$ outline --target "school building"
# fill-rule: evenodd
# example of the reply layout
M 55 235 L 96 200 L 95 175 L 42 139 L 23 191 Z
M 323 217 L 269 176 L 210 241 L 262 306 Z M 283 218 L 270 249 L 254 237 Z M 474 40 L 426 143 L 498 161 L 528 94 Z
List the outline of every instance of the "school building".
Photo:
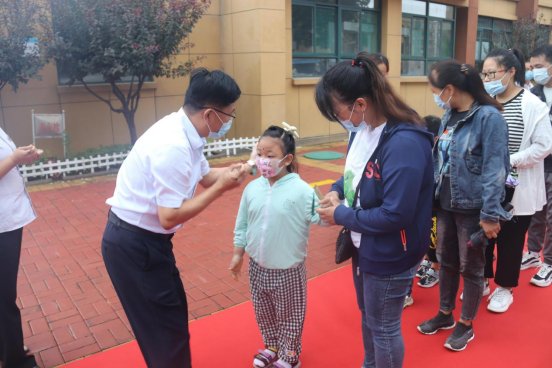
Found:
M 197 65 L 224 70 L 235 78 L 242 90 L 233 127 L 228 137 L 249 137 L 259 135 L 266 126 L 284 121 L 297 126 L 301 137 L 311 141 L 344 138 L 343 129 L 337 124 L 327 122 L 318 112 L 314 99 L 315 84 L 327 68 L 339 61 L 351 59 L 359 50 L 385 53 L 390 61 L 390 81 L 403 98 L 422 115 L 440 113 L 427 86 L 426 72 L 434 61 L 450 58 L 473 64 L 484 58 L 487 52 L 494 47 L 510 47 L 514 20 L 531 17 L 542 23 L 542 32 L 549 36 L 552 19 L 552 0 L 441 0 L 437 2 L 416 0 L 211 0 L 211 6 L 189 37 L 194 46 L 178 59 L 204 57 Z M 32 142 L 31 113 L 59 113 L 64 110 L 70 152 L 78 152 L 89 148 L 130 143 L 128 131 L 123 116 L 112 112 L 106 104 L 96 99 L 81 86 L 67 86 L 62 72 L 52 62 L 41 71 L 41 80 L 33 80 L 14 93 L 8 85 L 0 94 L 0 125 L 20 146 Z M 145 84 L 136 117 L 138 134 L 144 132 L 152 123 L 181 106 L 188 78 L 172 79 L 159 78 Z M 99 80 L 95 91 L 114 100 L 107 85 Z M 60 150 L 55 142 L 42 142 L 41 146 L 59 154 Z

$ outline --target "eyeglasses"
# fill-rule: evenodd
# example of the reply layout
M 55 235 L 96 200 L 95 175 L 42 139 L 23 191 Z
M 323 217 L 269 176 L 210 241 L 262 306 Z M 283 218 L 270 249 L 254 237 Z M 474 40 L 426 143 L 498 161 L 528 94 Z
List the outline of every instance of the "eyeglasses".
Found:
M 351 105 L 345 106 L 345 107 L 341 109 L 336 113 L 337 112 L 332 112 L 333 117 L 335 120 L 336 121 L 340 121 L 339 116 L 344 110 L 352 108 L 350 107 L 355 105 L 353 104 Z
M 482 80 L 486 79 L 487 78 L 490 80 L 494 80 L 495 78 L 495 74 L 499 72 L 503 72 L 507 70 L 502 69 L 504 70 L 500 70 L 489 72 L 483 73 L 483 72 L 479 74 Z
M 201 109 L 211 109 L 215 111 L 225 115 L 233 118 L 234 120 L 236 117 L 236 115 L 234 114 L 230 114 L 223 111 L 221 111 L 221 110 L 211 106 L 202 106 Z

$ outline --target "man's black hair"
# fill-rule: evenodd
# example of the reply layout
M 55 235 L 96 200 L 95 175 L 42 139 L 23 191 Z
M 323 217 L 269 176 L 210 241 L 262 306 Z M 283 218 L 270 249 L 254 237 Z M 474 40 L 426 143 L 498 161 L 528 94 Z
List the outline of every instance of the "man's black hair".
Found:
M 222 71 L 218 70 L 209 71 L 205 68 L 197 68 L 192 71 L 190 77 L 190 83 L 185 95 L 184 106 L 189 107 L 197 111 L 205 107 L 210 107 L 223 108 L 237 101 L 241 94 L 241 91 L 234 79 Z

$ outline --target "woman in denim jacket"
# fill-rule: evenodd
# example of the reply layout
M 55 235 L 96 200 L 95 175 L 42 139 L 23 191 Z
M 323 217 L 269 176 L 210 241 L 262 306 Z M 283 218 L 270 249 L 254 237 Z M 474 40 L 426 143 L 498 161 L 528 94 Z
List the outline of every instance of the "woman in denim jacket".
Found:
M 456 327 L 445 343 L 446 348 L 456 351 L 462 351 L 474 337 L 472 322 L 475 318 L 482 296 L 484 285 L 484 268 L 485 260 L 484 247 L 467 247 L 470 236 L 482 228 L 487 238 L 496 238 L 500 230 L 499 220 L 507 220 L 512 216 L 500 206 L 505 196 L 504 186 L 509 169 L 508 140 L 507 126 L 500 112 L 501 106 L 486 93 L 478 72 L 471 66 L 450 60 L 434 64 L 428 77 L 436 104 L 446 110 L 442 120 L 439 139 L 434 151 L 435 175 L 436 182 L 435 197 L 438 209 L 437 220 L 438 257 L 441 262 L 440 277 L 440 305 L 438 314 L 417 327 L 422 334 L 433 334 L 442 329 L 450 329 Z M 454 320 L 452 312 L 455 308 L 456 298 L 461 274 L 464 281 L 464 291 L 462 309 L 458 325 Z

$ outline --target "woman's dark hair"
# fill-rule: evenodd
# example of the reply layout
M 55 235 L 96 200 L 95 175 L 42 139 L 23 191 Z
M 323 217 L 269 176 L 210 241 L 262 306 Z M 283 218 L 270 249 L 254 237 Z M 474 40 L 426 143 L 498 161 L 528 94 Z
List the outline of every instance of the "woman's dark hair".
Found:
M 448 85 L 452 85 L 460 90 L 470 94 L 480 105 L 491 105 L 502 111 L 502 105 L 489 95 L 484 88 L 483 82 L 478 72 L 473 66 L 466 64 L 462 64 L 455 60 L 445 60 L 436 63 L 431 66 L 428 76 L 430 84 L 437 88 L 442 89 Z
M 423 119 L 426 125 L 428 131 L 434 135 L 435 137 L 439 134 L 439 130 L 441 125 L 441 118 L 438 117 L 433 115 L 428 115 L 423 118 Z
M 353 104 L 356 99 L 361 97 L 369 100 L 377 111 L 388 119 L 388 124 L 395 124 L 401 122 L 412 123 L 418 125 L 423 125 L 420 116 L 399 97 L 393 90 L 374 62 L 369 57 L 369 53 L 361 52 L 351 61 L 343 61 L 331 67 L 317 84 L 315 94 L 316 103 L 322 115 L 331 121 L 338 121 L 334 111 L 334 100 L 347 104 Z
M 552 45 L 545 45 L 538 47 L 530 53 L 530 57 L 535 57 L 544 56 L 546 60 L 550 63 L 552 63 Z
M 185 94 L 184 105 L 197 111 L 207 106 L 214 107 L 223 108 L 237 101 L 241 94 L 241 91 L 234 79 L 227 74 L 219 70 L 208 71 L 206 68 L 196 68 L 191 73 L 189 86 Z
M 514 67 L 516 71 L 514 76 L 514 80 L 522 87 L 525 83 L 525 60 L 524 56 L 522 52 L 516 49 L 512 49 L 508 50 L 504 49 L 493 49 L 487 56 L 485 59 L 494 58 L 497 64 L 508 70 Z
M 291 163 L 287 166 L 287 171 L 291 173 L 297 173 L 299 168 L 298 161 L 295 154 L 296 148 L 295 139 L 292 133 L 285 131 L 282 127 L 272 125 L 267 128 L 260 137 L 271 137 L 280 140 L 282 149 L 284 156 L 289 154 L 293 154 L 293 159 Z
M 368 55 L 368 58 L 373 61 L 376 65 L 384 64 L 386 67 L 386 71 L 389 72 L 389 61 L 387 57 L 384 54 L 380 53 L 373 53 Z

